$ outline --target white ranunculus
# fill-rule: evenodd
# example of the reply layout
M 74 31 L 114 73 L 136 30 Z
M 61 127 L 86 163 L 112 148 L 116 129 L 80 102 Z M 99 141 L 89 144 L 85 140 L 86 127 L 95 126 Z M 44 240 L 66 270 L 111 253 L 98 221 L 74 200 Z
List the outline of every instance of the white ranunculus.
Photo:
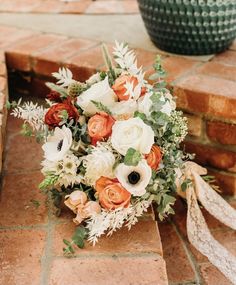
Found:
M 52 161 L 57 161 L 62 160 L 65 155 L 69 150 L 72 144 L 72 133 L 70 129 L 64 126 L 62 128 L 56 127 L 53 135 L 49 137 L 47 141 L 42 147 L 44 151 L 44 156 L 47 160 Z
M 86 182 L 90 185 L 94 186 L 96 181 L 102 176 L 105 176 L 110 178 L 114 178 L 113 167 L 115 163 L 115 157 L 113 153 L 106 147 L 99 143 L 98 143 L 96 147 L 93 148 L 91 153 L 83 157 L 83 163 L 86 169 L 86 172 L 84 178 Z
M 149 93 L 144 96 L 140 97 L 138 101 L 138 111 L 145 114 L 148 118 L 150 115 L 150 109 L 153 103 L 152 102 L 150 98 L 153 94 L 151 93 Z
M 138 118 L 133 118 L 123 121 L 116 121 L 112 128 L 111 142 L 114 149 L 118 151 L 120 154 L 125 155 L 129 148 L 133 148 L 143 154 L 147 154 L 150 152 L 151 148 L 154 143 L 154 133 L 151 127 L 144 123 L 143 120 L 137 117 Z
M 149 183 L 152 175 L 152 171 L 150 167 L 144 159 L 139 162 L 137 166 L 128 166 L 123 163 L 119 164 L 115 170 L 115 174 L 117 178 L 123 187 L 133 195 L 136 196 L 141 196 L 145 194 L 146 193 L 146 189 L 145 189 Z
M 108 81 L 108 77 L 105 78 L 105 79 L 92 85 L 92 86 L 81 94 L 77 99 L 77 103 L 83 110 L 86 115 L 91 116 L 98 112 L 100 111 L 96 108 L 96 107 L 91 101 L 93 100 L 101 103 L 109 108 L 112 107 L 117 100 L 117 96 L 116 95 L 110 86 Z
M 126 101 L 116 102 L 111 109 L 111 111 L 113 115 L 114 118 L 119 120 L 120 118 L 122 119 L 126 119 L 132 117 L 137 109 L 138 108 L 137 103 L 135 100 L 129 99 L 131 100 Z

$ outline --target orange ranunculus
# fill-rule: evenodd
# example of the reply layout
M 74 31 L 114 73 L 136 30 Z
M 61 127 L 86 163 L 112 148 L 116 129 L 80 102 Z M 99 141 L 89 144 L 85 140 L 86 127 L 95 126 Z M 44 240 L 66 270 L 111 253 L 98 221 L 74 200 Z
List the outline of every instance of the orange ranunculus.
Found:
M 90 138 L 91 136 L 92 144 L 95 145 L 96 145 L 97 141 L 102 141 L 100 140 L 106 139 L 111 135 L 112 131 L 112 127 L 115 122 L 115 119 L 111 116 L 106 113 L 100 113 L 91 117 L 88 122 L 88 131 Z
M 75 107 L 70 100 L 66 100 L 61 103 L 56 104 L 50 107 L 45 116 L 45 122 L 50 128 L 54 128 L 57 127 L 62 120 L 62 112 L 65 111 L 67 112 L 68 116 L 69 119 L 73 119 L 77 120 L 79 116 L 78 110 Z
M 129 100 L 130 96 L 130 94 L 125 95 L 125 94 L 127 91 L 126 86 L 125 88 L 126 83 L 132 83 L 134 89 L 138 84 L 138 79 L 134 76 L 126 75 L 122 75 L 116 79 L 114 84 L 112 87 L 113 90 L 116 94 L 120 101 L 125 101 Z
M 117 179 L 112 179 L 105 177 L 100 177 L 96 182 L 95 188 L 98 194 L 99 200 L 100 203 L 102 207 L 108 210 L 113 210 L 120 207 L 128 207 L 130 203 L 131 195 L 119 182 Z
M 148 153 L 145 157 L 149 166 L 154 170 L 157 170 L 160 162 L 162 158 L 162 154 L 160 149 L 157 145 L 153 145 L 149 154 Z

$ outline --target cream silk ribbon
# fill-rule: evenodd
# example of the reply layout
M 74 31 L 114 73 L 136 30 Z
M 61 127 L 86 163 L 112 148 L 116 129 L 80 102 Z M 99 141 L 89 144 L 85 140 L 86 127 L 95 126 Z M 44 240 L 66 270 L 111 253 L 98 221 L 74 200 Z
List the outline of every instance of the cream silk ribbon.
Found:
M 210 262 L 218 268 L 232 283 L 236 285 L 236 257 L 233 255 L 216 240 L 211 234 L 198 204 L 198 200 L 210 214 L 229 227 L 236 230 L 236 211 L 214 190 L 210 186 L 210 185 L 203 180 L 200 175 L 204 175 L 208 172 L 206 169 L 193 162 L 186 162 L 184 172 L 177 171 L 178 177 L 176 181 L 179 195 L 186 198 L 188 206 L 187 219 L 187 233 L 190 243 L 200 252 L 208 258 Z M 186 193 L 182 191 L 180 186 L 184 179 L 192 179 L 191 186 L 187 189 Z

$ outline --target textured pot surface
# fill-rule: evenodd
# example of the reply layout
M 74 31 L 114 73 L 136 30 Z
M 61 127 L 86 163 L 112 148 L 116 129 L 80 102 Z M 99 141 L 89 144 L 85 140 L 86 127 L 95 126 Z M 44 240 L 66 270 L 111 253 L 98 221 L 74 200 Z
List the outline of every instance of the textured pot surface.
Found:
M 236 0 L 138 0 L 140 11 L 149 35 L 154 44 L 161 49 L 171 52 L 180 54 L 197 55 L 216 53 L 225 50 L 232 42 L 236 35 Z

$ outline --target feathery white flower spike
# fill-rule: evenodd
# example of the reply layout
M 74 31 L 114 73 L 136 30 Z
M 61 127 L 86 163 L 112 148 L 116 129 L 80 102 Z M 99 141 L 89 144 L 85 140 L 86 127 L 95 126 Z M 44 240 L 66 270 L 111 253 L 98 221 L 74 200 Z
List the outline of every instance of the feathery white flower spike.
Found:
M 62 67 L 61 69 L 60 67 L 58 72 L 56 72 L 52 73 L 52 76 L 56 78 L 58 80 L 57 83 L 58 84 L 62 86 L 60 87 L 67 87 L 72 83 L 74 82 L 73 77 L 73 75 L 71 71 L 67 68 Z
M 113 54 L 114 54 L 116 63 L 120 66 L 120 68 L 127 71 L 132 75 L 138 75 L 142 74 L 142 70 L 141 66 L 139 69 L 137 66 L 137 61 L 136 56 L 133 50 L 129 50 L 127 45 L 123 44 L 125 43 L 121 43 L 119 44 L 116 40 L 115 45 L 116 43 Z

